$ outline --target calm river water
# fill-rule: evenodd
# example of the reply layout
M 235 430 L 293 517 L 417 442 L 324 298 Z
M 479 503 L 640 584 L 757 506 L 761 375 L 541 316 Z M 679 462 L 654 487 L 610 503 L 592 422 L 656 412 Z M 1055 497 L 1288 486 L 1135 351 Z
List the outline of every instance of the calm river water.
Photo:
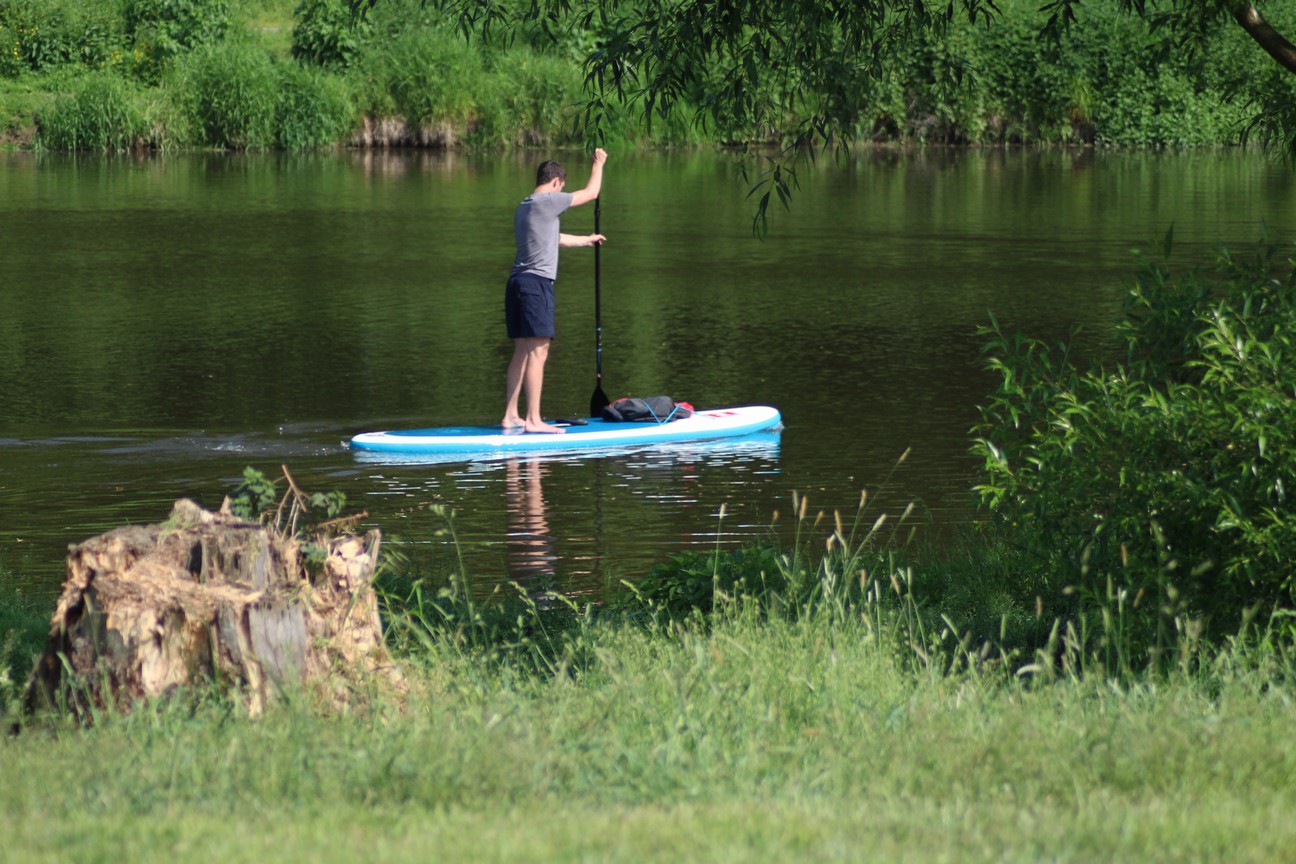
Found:
M 0 566 L 32 591 L 57 591 L 66 545 L 124 523 L 161 521 L 181 495 L 215 508 L 249 465 L 276 477 L 284 464 L 307 491 L 340 490 L 408 554 L 444 569 L 452 554 L 431 504 L 453 507 L 460 547 L 478 584 L 550 578 L 572 592 L 596 590 L 611 578 L 633 580 L 670 555 L 691 548 L 735 547 L 767 533 L 776 511 L 787 525 L 794 491 L 807 496 L 811 510 L 854 512 L 862 489 L 870 491 L 869 519 L 915 504 L 918 524 L 942 528 L 971 518 L 968 431 L 993 380 L 984 372 L 976 328 L 993 312 L 1005 326 L 1042 336 L 1107 333 L 1140 249 L 1155 248 L 1173 223 L 1177 261 L 1201 264 L 1220 241 L 1242 249 L 1267 226 L 1274 239 L 1290 240 L 1296 225 L 1296 176 L 1258 155 L 935 151 L 866 153 L 804 171 L 791 213 L 775 213 L 767 240 L 752 237 L 753 203 L 733 157 L 710 154 L 612 154 L 602 199 L 605 388 L 611 396 L 668 394 L 704 407 L 759 403 L 779 406 L 787 424 L 780 437 L 727 447 L 575 458 L 393 465 L 359 460 L 341 444 L 354 432 L 377 428 L 495 422 L 501 417 L 503 373 L 511 347 L 502 334 L 500 306 L 515 204 L 533 185 L 535 157 L 365 153 L 305 157 L 192 155 L 135 160 L 0 154 Z M 544 393 L 549 416 L 581 414 L 594 385 L 592 253 L 566 250 L 559 281 L 559 330 Z M 592 231 L 592 207 L 565 216 L 565 232 Z M 588 173 L 583 155 L 566 158 L 576 187 Z

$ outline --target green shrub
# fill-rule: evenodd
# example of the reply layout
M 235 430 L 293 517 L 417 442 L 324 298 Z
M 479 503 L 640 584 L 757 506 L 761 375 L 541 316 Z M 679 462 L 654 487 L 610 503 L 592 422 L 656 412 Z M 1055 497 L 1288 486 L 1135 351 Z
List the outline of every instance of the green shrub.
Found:
M 296 21 L 292 34 L 292 56 L 300 60 L 327 67 L 346 67 L 355 59 L 371 28 L 367 18 L 353 17 L 349 0 L 304 0 L 293 9 Z
M 274 122 L 276 144 L 285 150 L 301 150 L 325 146 L 344 138 L 354 124 L 355 114 L 346 85 L 341 78 L 321 70 L 306 68 L 293 63 L 282 66 Z
M 448 33 L 453 32 L 454 22 L 438 9 L 438 5 L 424 0 L 383 0 L 364 9 L 365 25 L 373 36 L 386 43 L 402 34 L 418 30 L 434 30 Z M 515 34 L 509 33 L 508 38 Z
M 1151 633 L 1204 627 L 1203 633 L 1236 633 L 1241 620 L 1255 609 L 1292 608 L 1296 583 L 1296 522 L 1287 496 L 1296 485 L 1296 363 L 1296 268 L 1266 245 L 1249 261 L 1223 254 L 1216 274 L 1174 276 L 1161 264 L 1148 264 L 1129 295 L 1120 331 L 1125 361 L 1082 369 L 1065 344 L 1054 348 L 1023 336 L 1008 337 L 995 326 L 988 328 L 990 362 L 1002 381 L 983 411 L 975 450 L 983 461 L 984 481 L 977 487 L 981 500 L 1024 546 L 1037 552 L 1055 593 L 1067 588 L 1076 607 L 1097 603 L 1109 615 L 1118 606 L 1145 635 L 1135 642 L 1154 649 Z
M 1237 142 L 1250 97 L 1274 92 L 1266 80 L 1273 62 L 1228 21 L 1202 35 L 1202 49 L 1195 54 L 1138 18 L 1122 12 L 1116 0 L 1086 0 L 1077 10 L 1076 22 L 1056 40 L 1041 36 L 1047 17 L 1032 0 L 1005 0 L 998 4 L 1004 14 L 987 26 L 954 21 L 943 39 L 927 34 L 907 41 L 904 58 L 883 80 L 861 85 L 859 134 L 953 141 L 1077 142 L 1088 141 L 1123 146 L 1192 146 Z M 962 86 L 950 87 L 942 83 L 961 76 Z
M 180 95 L 178 99 L 185 122 L 195 143 L 233 149 L 258 149 L 274 144 L 274 123 L 279 101 L 277 70 L 265 52 L 240 42 L 225 41 L 201 46 L 179 60 L 174 75 L 168 81 L 168 89 Z
M 12 75 L 22 68 L 39 71 L 66 65 L 81 65 L 96 68 L 120 62 L 126 51 L 126 38 L 120 14 L 116 3 L 89 3 L 78 0 L 0 0 L 0 46 L 6 55 L 0 62 L 0 74 Z
M 203 44 L 217 40 L 224 36 L 230 27 L 231 10 L 229 0 L 125 0 L 123 11 L 126 32 L 132 37 L 136 51 L 140 52 L 139 70 L 142 77 L 150 81 L 158 80 L 163 70 L 175 57 Z
M 38 119 L 39 144 L 44 148 L 58 150 L 77 150 L 124 151 L 146 141 L 149 133 L 149 126 L 139 93 L 120 75 L 110 70 L 89 73 L 72 84 L 71 93 L 58 97 L 48 111 Z
M 16 715 L 20 702 L 23 686 L 33 667 L 35 658 L 43 651 L 49 632 L 50 612 L 54 604 L 30 595 L 17 586 L 4 561 L 0 558 L 0 720 L 7 720 Z
M 4 23 L 0 21 L 0 78 L 14 78 L 23 72 L 27 67 L 23 60 L 20 41 L 17 32 Z
M 1085 85 L 1086 90 L 1102 98 L 1088 98 L 1086 113 L 1098 142 L 1126 146 L 1193 146 L 1237 141 L 1244 108 L 1210 61 L 1228 44 L 1242 50 L 1236 39 L 1245 35 L 1230 22 L 1223 22 L 1212 32 L 1203 32 L 1200 54 L 1172 41 L 1171 36 L 1119 11 L 1116 3 L 1091 3 L 1064 41 L 1060 62 Z M 1257 61 L 1265 55 L 1253 45 L 1238 54 Z

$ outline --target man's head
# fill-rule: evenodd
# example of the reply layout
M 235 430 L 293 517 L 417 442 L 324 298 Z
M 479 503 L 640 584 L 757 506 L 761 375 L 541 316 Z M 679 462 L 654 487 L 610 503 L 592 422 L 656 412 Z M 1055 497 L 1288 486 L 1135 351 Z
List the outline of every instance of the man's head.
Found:
M 556 179 L 565 184 L 566 178 L 566 174 L 565 170 L 560 163 L 550 160 L 542 163 L 539 167 L 537 173 L 537 187 L 547 185 Z

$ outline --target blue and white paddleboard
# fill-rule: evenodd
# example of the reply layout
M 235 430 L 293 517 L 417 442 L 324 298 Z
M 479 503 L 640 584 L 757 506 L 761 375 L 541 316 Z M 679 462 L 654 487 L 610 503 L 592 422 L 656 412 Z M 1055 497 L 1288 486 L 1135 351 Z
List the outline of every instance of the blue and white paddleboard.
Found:
M 742 437 L 775 430 L 781 426 L 781 412 L 770 406 L 745 406 L 698 411 L 690 417 L 666 423 L 610 422 L 597 418 L 589 419 L 586 425 L 571 425 L 561 434 L 507 431 L 497 427 L 446 427 L 361 433 L 349 440 L 352 450 L 373 453 L 411 454 L 462 454 L 466 457 L 564 451 L 593 451 Z

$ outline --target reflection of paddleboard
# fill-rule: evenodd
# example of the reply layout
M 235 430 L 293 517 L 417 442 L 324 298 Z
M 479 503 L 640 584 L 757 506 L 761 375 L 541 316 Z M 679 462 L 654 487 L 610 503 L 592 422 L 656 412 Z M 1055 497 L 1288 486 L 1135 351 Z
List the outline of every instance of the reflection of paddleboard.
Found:
M 359 451 L 413 454 L 503 454 L 606 449 L 740 437 L 777 428 L 782 423 L 778 409 L 766 406 L 740 407 L 699 411 L 687 418 L 660 424 L 649 422 L 610 422 L 594 417 L 584 425 L 572 425 L 563 434 L 537 433 L 503 430 L 498 427 L 446 427 L 362 433 L 350 439 L 351 449 Z

